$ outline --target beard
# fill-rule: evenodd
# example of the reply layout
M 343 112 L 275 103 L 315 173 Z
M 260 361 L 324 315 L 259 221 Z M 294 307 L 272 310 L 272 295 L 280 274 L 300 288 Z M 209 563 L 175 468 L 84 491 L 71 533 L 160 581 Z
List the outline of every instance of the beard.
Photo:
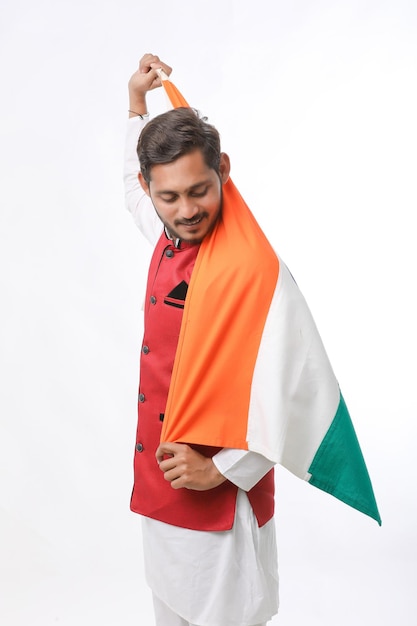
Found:
M 221 214 L 223 201 L 223 195 L 221 189 L 220 202 L 217 211 L 212 213 L 202 210 L 189 219 L 184 218 L 180 219 L 174 219 L 171 223 L 162 217 L 154 203 L 153 204 L 155 210 L 159 218 L 162 222 L 168 235 L 174 240 L 178 239 L 186 243 L 193 244 L 200 244 L 206 236 L 210 234 L 219 220 Z

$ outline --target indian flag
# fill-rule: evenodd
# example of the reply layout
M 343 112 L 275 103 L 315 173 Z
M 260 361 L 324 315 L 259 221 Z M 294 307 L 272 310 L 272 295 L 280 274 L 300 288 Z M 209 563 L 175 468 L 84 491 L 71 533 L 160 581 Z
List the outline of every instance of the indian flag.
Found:
M 289 270 L 275 252 L 230 178 L 223 188 L 222 214 L 213 231 L 202 242 L 188 289 L 163 426 L 161 440 L 250 450 L 261 454 L 286 468 L 300 478 L 331 494 L 381 523 L 370 479 L 349 413 L 309 308 Z M 174 107 L 188 105 L 171 81 L 162 75 L 165 89 Z

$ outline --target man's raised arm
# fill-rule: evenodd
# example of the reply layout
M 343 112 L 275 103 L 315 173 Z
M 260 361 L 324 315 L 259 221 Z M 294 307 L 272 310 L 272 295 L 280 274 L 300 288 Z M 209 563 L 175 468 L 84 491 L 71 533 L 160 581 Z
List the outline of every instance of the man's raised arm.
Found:
M 148 92 L 162 85 L 157 69 L 161 67 L 168 76 L 172 72 L 171 68 L 160 60 L 157 56 L 150 54 L 145 54 L 140 61 L 138 68 L 131 77 L 128 84 L 129 96 L 129 119 L 127 127 L 125 150 L 124 173 L 125 199 L 127 208 L 132 215 L 135 222 L 145 237 L 149 240 L 151 244 L 155 244 L 162 230 L 162 225 L 153 207 L 149 197 L 145 194 L 138 180 L 138 175 L 140 167 L 137 155 L 137 145 L 139 136 L 149 117 L 146 98 Z

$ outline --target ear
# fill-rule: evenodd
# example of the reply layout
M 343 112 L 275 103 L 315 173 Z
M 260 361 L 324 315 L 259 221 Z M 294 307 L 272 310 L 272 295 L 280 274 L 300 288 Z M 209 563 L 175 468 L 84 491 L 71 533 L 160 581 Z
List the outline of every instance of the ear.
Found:
M 145 180 L 141 172 L 139 172 L 138 177 L 139 182 L 142 188 L 148 196 L 150 196 L 150 192 L 148 183 Z
M 229 177 L 230 171 L 230 160 L 229 156 L 225 153 L 222 152 L 220 156 L 219 173 L 222 184 L 226 183 Z

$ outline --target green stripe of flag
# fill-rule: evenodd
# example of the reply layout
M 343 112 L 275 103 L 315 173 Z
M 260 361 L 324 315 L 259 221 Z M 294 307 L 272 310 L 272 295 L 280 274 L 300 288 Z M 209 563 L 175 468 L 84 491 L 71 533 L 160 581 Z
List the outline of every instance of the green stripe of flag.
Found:
M 309 483 L 330 494 L 349 505 L 376 520 L 380 526 L 381 521 L 372 486 L 366 466 L 350 416 L 342 395 L 340 395 L 338 410 L 315 456 L 309 469 L 311 476 Z

